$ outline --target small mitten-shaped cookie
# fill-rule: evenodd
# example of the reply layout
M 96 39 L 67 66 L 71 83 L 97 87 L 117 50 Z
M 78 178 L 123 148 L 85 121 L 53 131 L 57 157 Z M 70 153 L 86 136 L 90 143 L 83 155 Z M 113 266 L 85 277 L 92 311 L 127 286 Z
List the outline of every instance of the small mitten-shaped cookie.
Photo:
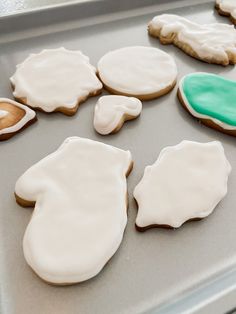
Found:
M 95 106 L 94 115 L 94 127 L 97 132 L 103 135 L 106 135 L 111 133 L 115 133 L 119 131 L 123 125 L 125 121 L 134 119 L 140 115 L 142 108 L 142 104 L 140 100 L 136 98 L 116 95 L 109 95 L 107 96 L 100 97 L 98 101 Z

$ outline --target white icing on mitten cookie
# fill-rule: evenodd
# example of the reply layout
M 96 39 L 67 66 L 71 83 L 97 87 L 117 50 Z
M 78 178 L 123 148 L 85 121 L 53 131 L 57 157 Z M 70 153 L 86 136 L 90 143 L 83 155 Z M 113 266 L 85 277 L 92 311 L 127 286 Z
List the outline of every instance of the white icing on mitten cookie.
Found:
M 36 164 L 26 171 L 18 180 L 15 188 L 16 198 L 19 204 L 26 206 L 35 204 L 35 208 L 31 219 L 25 233 L 23 243 L 24 254 L 27 262 L 38 275 L 46 281 L 56 284 L 70 284 L 86 280 L 98 274 L 104 266 L 117 250 L 122 240 L 127 221 L 127 192 L 126 177 L 131 169 L 132 165 L 131 155 L 129 151 L 125 151 L 105 144 L 87 139 L 73 137 L 65 140 L 59 149 Z
M 126 47 L 109 52 L 102 57 L 98 63 L 98 70 L 99 76 L 107 89 L 112 93 L 136 97 L 142 100 L 156 98 L 169 92 L 175 85 L 177 74 L 177 68 L 174 59 L 169 55 L 163 51 L 152 47 L 135 46 L 131 47 Z
M 219 13 L 223 15 L 230 16 L 233 22 L 236 24 L 236 1 L 234 0 L 216 0 L 216 8 L 218 9 Z
M 227 193 L 227 182 L 231 167 L 225 156 L 223 147 L 221 143 L 216 141 L 207 143 L 200 143 L 188 141 L 184 141 L 175 146 L 168 147 L 162 150 L 156 162 L 151 166 L 145 168 L 144 175 L 142 179 L 136 187 L 134 191 L 134 196 L 137 201 L 139 207 L 136 224 L 138 230 L 144 230 L 151 227 L 158 226 L 169 226 L 174 228 L 178 228 L 186 221 L 197 218 L 203 218 L 211 214 L 216 206 Z
M 15 134 L 35 121 L 36 121 L 36 113 L 28 107 L 17 102 L 7 98 L 0 98 L 0 141 L 2 140 L 6 140 L 13 136 Z
M 57 49 L 48 49 L 36 54 L 32 54 L 22 63 L 18 65 L 15 73 L 10 79 L 14 88 L 13 96 L 33 108 L 39 108 L 46 112 L 60 111 L 68 115 L 74 114 L 77 110 L 79 104 L 90 96 L 98 94 L 102 88 L 102 84 L 96 76 L 96 69 L 89 62 L 89 58 L 79 51 L 71 51 L 64 48 Z
M 119 131 L 125 121 L 133 119 L 140 115 L 142 108 L 142 104 L 140 100 L 136 98 L 123 96 L 110 95 L 106 96 L 100 97 L 95 107 L 94 116 L 94 127 L 98 133 L 104 135 L 112 133 Z
M 154 17 L 148 26 L 150 35 L 160 38 L 161 43 L 166 44 L 173 43 L 188 54 L 203 61 L 225 65 L 230 63 L 235 64 L 236 62 L 236 31 L 234 26 L 220 23 L 208 24 L 198 24 L 177 15 L 165 14 Z

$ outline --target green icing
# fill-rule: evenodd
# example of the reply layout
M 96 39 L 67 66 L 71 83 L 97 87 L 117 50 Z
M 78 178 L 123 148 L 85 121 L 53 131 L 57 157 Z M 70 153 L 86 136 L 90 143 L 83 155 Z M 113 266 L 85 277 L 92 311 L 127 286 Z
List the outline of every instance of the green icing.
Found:
M 183 81 L 182 89 L 187 100 L 191 107 L 197 112 L 204 115 L 220 120 L 220 121 L 232 126 L 236 126 L 236 81 L 229 80 L 217 75 L 205 73 L 195 73 L 186 76 Z

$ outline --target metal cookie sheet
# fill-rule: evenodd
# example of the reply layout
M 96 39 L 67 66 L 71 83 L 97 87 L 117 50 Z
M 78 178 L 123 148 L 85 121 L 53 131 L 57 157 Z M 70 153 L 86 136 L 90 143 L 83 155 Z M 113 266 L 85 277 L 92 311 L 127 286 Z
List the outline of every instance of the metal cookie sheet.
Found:
M 159 99 L 143 103 L 143 110 L 140 118 L 125 124 L 118 134 L 104 137 L 97 135 L 92 126 L 94 105 L 97 98 L 91 98 L 82 105 L 75 116 L 67 117 L 61 114 L 49 114 L 38 113 L 38 122 L 8 141 L 0 143 L 0 290 L 1 295 L 0 312 L 4 314 L 21 314 L 128 313 L 184 313 L 184 311 L 199 313 L 221 313 L 232 308 L 236 302 L 235 290 L 236 274 L 236 153 L 235 138 L 225 135 L 201 125 L 180 106 L 176 96 L 177 86 L 171 93 Z M 16 180 L 25 170 L 58 147 L 67 136 L 81 136 L 104 142 L 131 151 L 135 162 L 134 168 L 128 179 L 129 201 L 128 224 L 121 247 L 99 275 L 89 281 L 72 286 L 56 287 L 48 285 L 38 278 L 27 265 L 24 259 L 22 249 L 22 238 L 31 215 L 32 210 L 22 208 L 16 204 L 13 193 Z M 230 23 L 228 18 L 220 17 L 214 9 L 211 1 L 185 1 L 85 1 L 3 17 L 0 20 L 0 96 L 13 98 L 9 78 L 14 73 L 16 64 L 21 63 L 31 52 L 38 52 L 45 48 L 54 48 L 63 46 L 69 49 L 79 49 L 89 56 L 94 65 L 107 51 L 121 47 L 135 45 L 143 45 L 161 48 L 175 58 L 178 68 L 178 80 L 184 75 L 196 71 L 209 71 L 232 79 L 236 79 L 236 68 L 232 66 L 224 67 L 203 63 L 188 56 L 173 46 L 161 46 L 159 41 L 147 35 L 147 23 L 154 15 L 164 12 L 179 14 L 199 23 L 221 22 Z M 131 193 L 141 178 L 145 166 L 155 161 L 161 149 L 168 145 L 174 145 L 185 139 L 203 142 L 218 140 L 223 143 L 227 157 L 234 168 L 229 180 L 229 191 L 226 197 L 209 217 L 199 222 L 189 222 L 178 230 L 153 229 L 141 234 L 135 230 L 134 225 L 137 209 Z

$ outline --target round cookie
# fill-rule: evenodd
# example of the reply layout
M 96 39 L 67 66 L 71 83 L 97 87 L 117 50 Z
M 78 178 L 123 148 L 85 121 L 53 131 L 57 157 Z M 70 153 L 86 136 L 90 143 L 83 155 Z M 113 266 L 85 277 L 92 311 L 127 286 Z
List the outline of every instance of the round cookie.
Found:
M 60 148 L 30 168 L 17 180 L 15 188 L 16 201 L 23 206 L 35 206 L 33 214 L 25 232 L 23 243 L 24 256 L 27 262 L 37 275 L 47 282 L 59 285 L 71 284 L 87 280 L 98 274 L 120 246 L 127 222 L 127 187 L 126 178 L 132 169 L 132 160 L 131 153 L 106 144 L 79 137 L 66 138 Z
M 145 168 L 143 177 L 134 190 L 134 196 L 139 206 L 136 221 L 136 227 L 140 232 L 152 227 L 166 227 L 177 228 L 187 221 L 201 219 L 211 214 L 217 205 L 224 197 L 227 193 L 227 185 L 228 177 L 231 171 L 231 167 L 225 155 L 223 147 L 221 143 L 216 141 L 205 143 L 201 143 L 189 141 L 182 141 L 179 145 L 164 148 L 154 164 Z
M 131 47 L 127 47 L 109 52 L 100 59 L 98 63 L 98 74 L 106 89 L 110 92 L 114 94 L 137 97 L 141 100 L 147 100 L 156 98 L 169 92 L 175 86 L 177 75 L 177 68 L 174 59 L 169 55 L 163 51 L 156 48 L 139 46 L 135 46 Z
M 125 121 L 134 119 L 140 115 L 142 108 L 142 104 L 140 100 L 136 98 L 132 97 L 123 96 L 115 95 L 110 95 L 106 96 L 100 97 L 98 101 L 95 106 L 94 115 L 94 127 L 97 132 L 103 135 L 106 135 L 111 133 L 115 133 L 119 131 Z
M 178 96 L 181 103 L 188 112 L 199 120 L 205 125 L 230 135 L 236 136 L 236 82 L 225 78 L 221 76 L 208 73 L 194 73 L 184 76 L 179 83 Z
M 0 98 L 0 141 L 6 140 L 10 138 L 20 131 L 21 130 L 25 128 L 37 120 L 35 112 L 26 106 L 7 98 Z
M 225 16 L 229 16 L 231 20 L 235 25 L 236 23 L 236 1 L 234 0 L 216 0 L 215 6 L 219 14 Z
M 89 62 L 89 58 L 79 51 L 71 51 L 63 48 L 57 49 L 47 49 L 37 54 L 32 54 L 22 63 L 18 65 L 15 73 L 10 79 L 14 89 L 13 95 L 19 101 L 33 108 L 39 109 L 48 113 L 56 111 L 59 111 L 67 115 L 71 115 L 75 114 L 80 103 L 84 101 L 90 96 L 98 95 L 102 88 L 102 84 L 96 76 L 96 69 Z

